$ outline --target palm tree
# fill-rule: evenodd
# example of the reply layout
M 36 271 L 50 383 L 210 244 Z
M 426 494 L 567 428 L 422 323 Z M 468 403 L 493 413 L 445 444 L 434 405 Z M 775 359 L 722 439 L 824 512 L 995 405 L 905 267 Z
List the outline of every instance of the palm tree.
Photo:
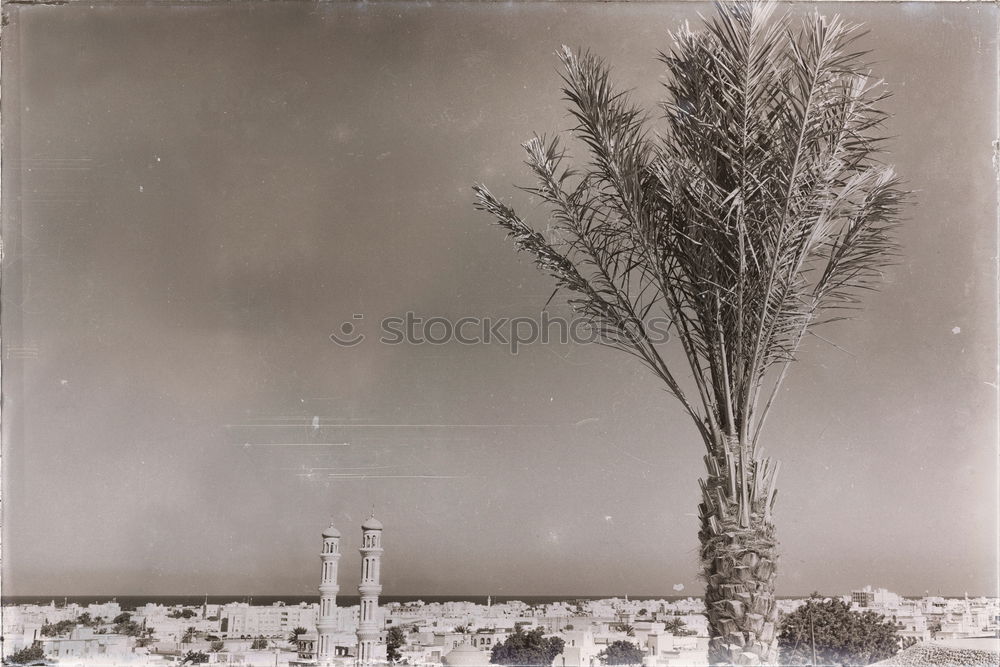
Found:
M 288 640 L 292 645 L 296 644 L 299 636 L 307 633 L 307 629 L 303 627 L 299 626 L 293 629 L 289 635 Z
M 777 659 L 775 581 L 778 553 L 773 521 L 778 463 L 764 456 L 758 436 L 803 337 L 817 326 L 847 317 L 865 290 L 873 289 L 894 252 L 892 233 L 904 195 L 893 169 L 880 163 L 883 85 L 870 79 L 863 53 L 855 49 L 859 27 L 817 15 L 799 21 L 775 13 L 771 5 L 752 3 L 720 4 L 701 32 L 680 29 L 671 50 L 658 54 L 668 74 L 660 127 L 611 82 L 608 65 L 591 53 L 562 49 L 564 93 L 575 122 L 573 134 L 590 155 L 576 170 L 556 138 L 535 137 L 523 145 L 536 184 L 527 190 L 552 209 L 547 235 L 536 231 L 483 185 L 476 185 L 476 208 L 489 213 L 523 251 L 568 294 L 568 303 L 596 329 L 602 343 L 635 356 L 658 377 L 691 417 L 705 447 L 706 477 L 700 481 L 700 559 L 710 631 L 710 661 L 715 664 L 773 663 Z M 651 317 L 668 317 L 684 362 L 672 363 L 650 329 Z
M 635 636 L 635 629 L 633 625 L 625 623 L 615 625 L 615 631 L 624 633 L 626 636 L 633 637 Z
M 676 636 L 686 636 L 696 634 L 696 631 L 688 629 L 684 620 L 678 617 L 676 617 L 666 621 L 664 630 Z

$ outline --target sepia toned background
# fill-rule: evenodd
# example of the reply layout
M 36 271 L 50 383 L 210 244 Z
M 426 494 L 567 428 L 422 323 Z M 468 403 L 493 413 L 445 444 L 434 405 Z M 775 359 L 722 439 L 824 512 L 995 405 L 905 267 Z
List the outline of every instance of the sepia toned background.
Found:
M 702 445 L 685 415 L 631 358 L 592 345 L 533 345 L 512 356 L 504 345 L 381 346 L 376 322 L 384 316 L 538 316 L 553 287 L 471 208 L 473 182 L 506 194 L 541 228 L 546 214 L 512 186 L 528 182 L 518 144 L 533 134 L 568 129 L 554 53 L 561 44 L 590 47 L 613 63 L 618 81 L 651 105 L 660 93 L 657 50 L 670 48 L 669 33 L 708 5 L 552 3 L 380 3 L 7 6 L 3 61 L 3 582 L 5 595 L 142 594 L 303 594 L 315 590 L 319 533 L 332 519 L 345 535 L 343 567 L 353 572 L 360 523 L 374 507 L 385 528 L 386 594 L 697 595 L 697 505 Z M 988 4 L 844 3 L 817 7 L 866 23 L 875 72 L 891 89 L 892 160 L 917 195 L 900 233 L 902 257 L 856 321 L 830 327 L 806 344 L 769 422 L 764 444 L 783 464 L 776 519 L 783 550 L 779 594 L 842 593 L 870 582 L 906 594 L 990 594 L 996 589 L 996 190 L 991 141 L 997 134 L 997 6 Z M 348 320 L 369 338 L 353 348 L 337 347 L 328 338 Z

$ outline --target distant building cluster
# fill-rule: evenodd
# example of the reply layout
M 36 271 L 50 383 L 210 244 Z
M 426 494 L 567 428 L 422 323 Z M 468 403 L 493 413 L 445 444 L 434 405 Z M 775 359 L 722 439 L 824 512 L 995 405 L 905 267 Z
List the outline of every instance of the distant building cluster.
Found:
M 554 658 L 551 667 L 598 667 L 602 652 L 617 641 L 630 642 L 641 652 L 643 667 L 707 666 L 708 628 L 701 599 L 677 600 L 582 599 L 534 605 L 519 601 L 479 604 L 471 602 L 393 602 L 380 606 L 383 525 L 373 515 L 361 525 L 359 604 L 349 607 L 337 606 L 341 533 L 332 525 L 321 533 L 319 603 L 256 605 L 246 602 L 177 607 L 150 603 L 125 611 L 117 601 L 82 606 L 75 604 L 13 605 L 3 608 L 2 655 L 39 646 L 46 657 L 62 664 L 162 665 L 192 663 L 254 667 L 370 667 L 390 662 L 431 667 L 470 667 L 490 664 L 492 650 L 518 631 L 537 631 L 563 640 L 563 651 Z M 1000 633 L 1000 600 L 989 598 L 904 598 L 892 592 L 868 586 L 842 597 L 854 610 L 877 612 L 896 625 L 899 636 L 925 642 L 996 636 Z M 781 611 L 792 612 L 805 600 L 780 600 Z
M 457 667 L 489 664 L 493 647 L 502 643 L 519 629 L 526 631 L 541 629 L 546 635 L 562 638 L 564 650 L 553 659 L 553 667 L 589 667 L 601 664 L 598 655 L 616 641 L 627 641 L 640 647 L 646 655 L 645 665 L 707 665 L 707 626 L 701 601 L 692 599 L 675 602 L 660 600 L 633 601 L 615 598 L 602 600 L 581 600 L 532 606 L 518 601 L 481 605 L 468 602 L 391 604 L 386 607 L 386 624 L 406 628 L 406 643 L 400 650 L 401 659 L 413 665 L 441 665 Z
M 848 599 L 854 609 L 871 611 L 883 615 L 894 623 L 900 636 L 921 641 L 955 639 L 997 635 L 1000 610 L 996 599 L 978 598 L 947 599 L 942 597 L 925 597 L 918 600 L 904 598 L 885 589 L 867 586 L 860 590 L 852 591 Z

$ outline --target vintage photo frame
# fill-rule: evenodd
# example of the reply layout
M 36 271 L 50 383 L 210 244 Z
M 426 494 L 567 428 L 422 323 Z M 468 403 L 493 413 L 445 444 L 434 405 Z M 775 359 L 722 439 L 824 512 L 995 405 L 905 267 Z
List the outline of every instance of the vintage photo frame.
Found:
M 272 644 L 275 660 L 386 661 L 386 604 L 436 603 L 444 627 L 447 601 L 470 601 L 451 625 L 472 631 L 463 614 L 522 614 L 550 632 L 567 631 L 557 603 L 608 600 L 604 631 L 639 628 L 649 665 L 776 662 L 781 615 L 820 601 L 884 614 L 908 641 L 902 650 L 998 651 L 998 161 L 1000 141 L 1000 12 L 992 2 L 782 2 L 771 17 L 789 13 L 787 35 L 756 34 L 759 122 L 739 155 L 690 147 L 743 116 L 707 111 L 677 83 L 690 56 L 719 9 L 702 2 L 122 2 L 5 2 L 2 29 L 2 579 L 4 656 L 41 642 L 41 628 L 106 603 L 132 612 L 146 603 L 223 613 L 226 604 L 309 608 L 308 649 Z M 821 317 L 816 303 L 721 287 L 716 325 L 698 303 L 716 283 L 703 237 L 679 224 L 713 206 L 768 221 L 770 179 L 789 179 L 783 209 L 814 217 L 796 233 L 817 241 L 788 285 L 815 284 L 842 237 L 831 224 L 871 224 Z M 812 43 L 839 24 L 809 22 L 812 11 L 859 26 L 830 66 L 828 121 L 859 114 L 833 165 L 827 193 L 803 204 L 825 172 L 753 155 L 790 137 L 771 94 L 793 100 Z M 768 303 L 747 328 L 804 330 L 742 359 L 717 332 L 738 295 Z M 739 272 L 785 251 L 766 231 L 755 254 L 751 233 L 718 230 L 743 259 L 717 261 Z M 684 613 L 699 635 L 682 658 L 650 647 L 663 618 Z M 624 293 L 571 227 L 585 219 L 617 229 L 602 253 L 618 262 Z M 717 196 L 703 193 L 730 181 L 715 159 L 757 182 Z M 629 187 L 663 189 L 631 200 L 614 176 L 641 163 Z M 663 251 L 640 253 L 655 226 L 672 230 Z M 673 136 L 681 148 L 621 151 L 621 140 L 668 146 Z M 136 660 L 134 636 L 105 660 Z M 185 634 L 162 643 L 182 659 Z M 856 108 L 871 103 L 871 127 Z

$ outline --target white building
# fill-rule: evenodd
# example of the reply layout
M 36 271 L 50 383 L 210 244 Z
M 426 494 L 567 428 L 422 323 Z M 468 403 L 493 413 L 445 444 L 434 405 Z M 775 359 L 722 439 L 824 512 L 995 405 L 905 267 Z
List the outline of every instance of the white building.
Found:
M 380 579 L 381 541 L 382 524 L 372 515 L 362 526 L 362 574 L 359 590 L 361 599 L 359 607 L 343 608 L 337 606 L 339 560 L 341 555 L 341 534 L 332 524 L 324 531 L 320 557 L 321 561 L 320 598 L 316 623 L 302 626 L 315 629 L 298 638 L 298 656 L 290 664 L 323 667 L 345 667 L 352 663 L 365 664 L 385 663 L 387 651 L 382 630 L 384 620 L 378 609 L 378 596 L 381 591 Z
M 76 664 L 91 662 L 118 664 L 129 661 L 132 657 L 132 638 L 124 635 L 112 634 L 95 634 L 92 628 L 84 628 L 78 627 L 72 631 L 68 637 L 42 637 L 40 642 L 46 656 L 54 658 L 63 663 Z
M 262 636 L 272 638 L 285 638 L 296 627 L 310 628 L 316 626 L 316 605 L 304 603 L 294 606 L 287 606 L 282 603 L 276 603 L 270 606 L 253 606 L 246 603 L 229 603 L 220 609 L 220 632 L 231 638 Z M 196 624 L 188 620 L 179 620 L 180 624 L 185 627 Z M 163 622 L 156 620 L 157 633 Z
M 599 665 L 598 655 L 605 649 L 607 645 L 597 645 L 593 633 L 589 631 L 574 630 L 561 632 L 557 635 L 564 641 L 564 647 L 562 652 L 556 656 L 553 662 L 553 667 L 589 667 L 593 665 Z
M 316 659 L 319 664 L 328 664 L 336 654 L 335 643 L 335 633 L 340 629 L 336 603 L 336 597 L 339 590 L 338 579 L 338 565 L 341 553 L 339 548 L 340 532 L 331 524 L 323 533 L 323 544 L 320 557 L 322 562 L 320 592 L 319 618 L 316 624 L 317 634 L 315 649 Z
M 490 656 L 488 652 L 478 649 L 470 643 L 462 643 L 444 655 L 440 662 L 446 667 L 482 667 L 489 664 Z
M 851 601 L 853 606 L 860 608 L 879 608 L 884 609 L 897 607 L 902 603 L 902 599 L 899 595 L 887 590 L 883 588 L 873 589 L 870 585 L 866 585 L 862 590 L 856 590 L 851 592 Z
M 378 597 L 382 589 L 380 578 L 381 556 L 383 552 L 381 541 L 383 524 L 376 519 L 373 512 L 371 517 L 362 524 L 362 545 L 359 549 L 362 557 L 362 577 L 358 589 L 360 596 L 359 624 L 357 631 L 358 648 L 357 653 L 357 663 L 361 665 L 386 662 L 386 648 L 382 632 L 377 621 Z

